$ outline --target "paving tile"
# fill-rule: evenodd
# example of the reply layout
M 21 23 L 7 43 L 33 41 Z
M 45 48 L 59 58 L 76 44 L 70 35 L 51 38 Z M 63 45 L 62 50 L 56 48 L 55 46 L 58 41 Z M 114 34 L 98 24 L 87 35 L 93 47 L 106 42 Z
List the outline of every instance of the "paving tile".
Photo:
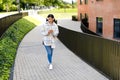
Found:
M 42 36 L 40 32 L 40 26 L 39 26 L 35 28 L 26 35 L 19 46 L 16 57 L 15 61 L 14 72 L 13 80 L 110 80 L 108 79 L 93 68 L 83 61 L 72 52 L 66 47 L 57 39 L 56 41 L 56 45 L 57 45 L 55 49 L 54 48 L 53 61 L 53 70 L 49 70 L 48 68 L 48 64 L 46 52 L 44 47 L 41 42 L 42 38 Z

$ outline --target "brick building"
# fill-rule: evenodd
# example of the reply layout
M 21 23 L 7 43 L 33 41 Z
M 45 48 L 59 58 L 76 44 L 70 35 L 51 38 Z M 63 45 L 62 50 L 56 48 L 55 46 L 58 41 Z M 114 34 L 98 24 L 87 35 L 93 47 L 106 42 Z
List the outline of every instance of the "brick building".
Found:
M 84 18 L 88 18 L 89 25 L 88 29 L 92 31 L 103 36 L 103 37 L 111 39 L 120 39 L 120 8 L 119 6 L 120 0 L 78 0 L 78 20 L 80 20 Z

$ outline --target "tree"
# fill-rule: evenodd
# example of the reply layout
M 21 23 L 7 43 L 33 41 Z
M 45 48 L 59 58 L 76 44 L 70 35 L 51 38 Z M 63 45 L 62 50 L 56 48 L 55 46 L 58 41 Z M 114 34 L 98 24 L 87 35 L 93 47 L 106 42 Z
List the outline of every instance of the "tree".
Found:
M 52 5 L 51 0 L 44 0 L 44 5 L 47 6 L 51 6 Z
M 0 4 L 2 4 L 2 0 L 0 0 Z
M 44 4 L 44 0 L 21 0 L 21 7 L 25 8 L 25 7 L 29 8 L 27 7 L 32 6 L 38 5 L 36 6 L 43 5 Z
M 10 8 L 12 4 L 15 0 L 3 0 L 1 1 L 3 6 L 3 10 L 6 10 L 7 12 L 10 11 Z
M 26 8 L 26 7 L 29 8 L 29 6 L 34 6 L 37 5 L 37 6 L 41 6 L 42 5 L 43 6 L 44 5 L 44 6 L 47 6 L 50 7 L 50 6 L 64 6 L 63 0 L 20 0 L 20 6 L 21 8 Z M 2 11 L 2 10 L 10 11 L 10 9 L 12 9 L 18 5 L 16 4 L 17 2 L 16 2 L 17 0 L 0 0 L 0 11 Z M 13 4 L 14 4 L 14 5 Z M 12 7 L 12 8 L 11 8 Z
M 62 2 L 62 0 L 44 0 L 44 5 L 47 6 L 59 6 Z
M 0 0 L 0 11 L 4 10 L 3 9 L 2 2 L 2 0 Z
M 53 0 L 52 5 L 55 6 L 59 6 L 62 2 L 62 0 Z

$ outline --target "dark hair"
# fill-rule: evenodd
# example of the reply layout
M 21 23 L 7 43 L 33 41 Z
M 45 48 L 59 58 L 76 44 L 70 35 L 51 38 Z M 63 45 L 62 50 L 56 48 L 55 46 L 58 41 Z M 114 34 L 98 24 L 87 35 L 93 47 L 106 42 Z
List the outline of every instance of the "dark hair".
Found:
M 47 18 L 52 17 L 50 18 L 54 18 L 54 16 L 53 14 L 49 14 L 47 17 Z M 54 19 L 54 22 L 56 23 L 58 22 Z M 48 19 L 45 20 L 48 21 Z
M 49 14 L 47 17 L 47 18 L 52 17 L 50 18 L 54 18 L 54 15 L 53 14 Z

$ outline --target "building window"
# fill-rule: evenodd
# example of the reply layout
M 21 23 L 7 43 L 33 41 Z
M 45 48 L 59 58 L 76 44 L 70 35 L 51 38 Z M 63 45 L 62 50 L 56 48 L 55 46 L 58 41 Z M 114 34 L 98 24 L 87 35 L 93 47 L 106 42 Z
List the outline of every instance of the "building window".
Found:
M 88 14 L 86 12 L 83 19 L 82 18 L 82 23 L 88 28 L 89 27 L 88 18 Z
M 101 17 L 97 17 L 96 20 L 96 33 L 102 35 L 102 34 L 103 30 L 102 32 L 103 24 L 103 18 Z
M 82 4 L 82 1 L 84 0 L 80 0 L 80 4 Z
M 85 0 L 85 4 L 88 4 L 88 0 Z
M 88 14 L 86 12 L 85 14 L 85 18 L 88 18 Z
M 95 0 L 98 1 L 104 1 L 102 0 Z
M 120 19 L 114 19 L 114 38 L 119 38 L 120 40 Z
M 80 20 L 82 20 L 82 16 L 83 17 L 81 12 L 80 15 Z

